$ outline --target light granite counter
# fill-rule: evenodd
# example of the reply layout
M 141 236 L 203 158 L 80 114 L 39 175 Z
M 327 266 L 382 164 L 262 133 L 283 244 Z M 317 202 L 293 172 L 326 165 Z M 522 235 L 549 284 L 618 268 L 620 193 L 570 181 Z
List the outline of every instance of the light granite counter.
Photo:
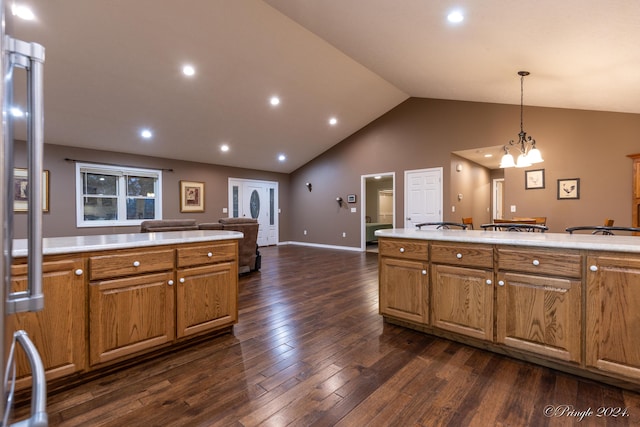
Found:
M 555 233 L 521 232 L 490 231 L 478 230 L 451 230 L 385 229 L 376 231 L 375 235 L 379 237 L 444 241 L 466 243 L 476 243 L 510 245 L 552 248 L 575 249 L 608 251 L 621 252 L 640 253 L 640 236 L 618 236 L 583 234 Z
M 52 255 L 109 250 L 147 247 L 165 245 L 235 239 L 240 239 L 244 237 L 243 233 L 234 231 L 216 230 L 195 230 L 191 231 L 181 231 L 146 233 L 115 234 L 105 235 L 58 237 L 43 238 L 43 255 Z M 17 258 L 27 256 L 27 239 L 14 239 L 13 244 L 12 256 Z

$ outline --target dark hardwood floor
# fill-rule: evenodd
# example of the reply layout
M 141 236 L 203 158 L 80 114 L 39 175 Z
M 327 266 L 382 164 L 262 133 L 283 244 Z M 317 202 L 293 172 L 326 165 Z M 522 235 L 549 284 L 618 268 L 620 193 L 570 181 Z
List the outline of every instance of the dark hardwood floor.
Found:
M 345 426 L 581 426 L 640 425 L 640 395 L 386 323 L 378 315 L 377 254 L 292 246 L 262 248 L 262 270 L 240 278 L 239 321 L 232 333 L 220 336 L 49 396 L 48 404 L 49 418 L 51 426 Z M 594 411 L 580 419 L 576 413 L 547 417 L 544 408 L 558 408 L 567 404 L 576 411 Z M 597 417 L 598 408 L 626 408 L 627 415 Z M 17 416 L 26 408 L 18 407 Z

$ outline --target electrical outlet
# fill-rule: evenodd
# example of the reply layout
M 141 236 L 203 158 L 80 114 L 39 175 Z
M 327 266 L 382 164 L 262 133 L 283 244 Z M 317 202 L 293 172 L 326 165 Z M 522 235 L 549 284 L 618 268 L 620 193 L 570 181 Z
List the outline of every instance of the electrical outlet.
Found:
M 516 205 L 511 205 L 510 207 L 510 211 L 513 213 L 517 212 L 516 211 Z
M 305 235 L 307 235 L 307 230 L 304 230 L 303 233 Z
M 346 232 L 343 232 L 342 235 L 343 238 L 347 237 L 346 236 Z
M 226 213 L 224 214 L 228 213 L 228 207 L 227 209 L 226 207 L 222 209 L 222 213 Z
M 452 206 L 451 209 L 452 212 L 455 212 L 456 210 L 455 206 Z

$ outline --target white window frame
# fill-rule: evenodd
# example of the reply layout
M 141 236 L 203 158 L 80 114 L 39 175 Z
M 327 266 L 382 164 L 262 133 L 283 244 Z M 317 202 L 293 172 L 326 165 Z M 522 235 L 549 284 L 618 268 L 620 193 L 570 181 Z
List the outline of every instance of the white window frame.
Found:
M 150 176 L 156 178 L 155 197 L 155 206 L 154 219 L 162 219 L 162 171 L 160 170 L 98 164 L 84 163 L 77 162 L 75 171 L 76 181 L 76 221 L 77 227 L 102 227 L 125 226 L 133 226 L 140 225 L 142 221 L 148 219 L 134 219 L 130 220 L 126 219 L 126 198 L 127 200 L 125 176 L 129 175 Z M 119 176 L 118 183 L 118 220 L 84 220 L 84 195 L 82 173 L 88 169 L 107 175 Z

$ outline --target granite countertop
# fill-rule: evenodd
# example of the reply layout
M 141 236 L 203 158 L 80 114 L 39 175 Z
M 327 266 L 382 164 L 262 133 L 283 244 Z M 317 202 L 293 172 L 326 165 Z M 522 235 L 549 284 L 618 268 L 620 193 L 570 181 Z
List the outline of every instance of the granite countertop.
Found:
M 555 233 L 518 232 L 472 230 L 449 230 L 385 229 L 374 232 L 377 237 L 385 237 L 424 240 L 433 240 L 466 243 L 478 243 L 525 246 L 553 248 L 593 250 L 640 253 L 640 236 L 618 236 L 583 234 Z
M 244 237 L 243 232 L 219 230 L 195 230 L 191 231 L 180 231 L 102 235 L 43 238 L 43 255 L 50 255 L 120 249 L 136 248 L 175 244 L 201 242 L 232 239 L 240 239 Z M 27 239 L 14 239 L 13 244 L 12 257 L 18 257 L 27 256 Z

